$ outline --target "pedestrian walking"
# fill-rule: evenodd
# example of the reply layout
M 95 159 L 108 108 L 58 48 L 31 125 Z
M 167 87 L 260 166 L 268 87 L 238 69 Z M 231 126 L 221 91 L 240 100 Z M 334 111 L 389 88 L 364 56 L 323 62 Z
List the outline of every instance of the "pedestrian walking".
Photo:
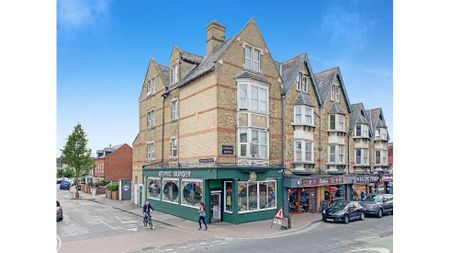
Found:
M 199 202 L 199 208 L 198 213 L 199 211 L 199 217 L 198 221 L 199 225 L 199 230 L 203 229 L 202 228 L 201 222 L 202 220 L 205 227 L 205 232 L 208 228 L 207 225 L 205 221 L 206 215 L 206 208 L 203 202 Z

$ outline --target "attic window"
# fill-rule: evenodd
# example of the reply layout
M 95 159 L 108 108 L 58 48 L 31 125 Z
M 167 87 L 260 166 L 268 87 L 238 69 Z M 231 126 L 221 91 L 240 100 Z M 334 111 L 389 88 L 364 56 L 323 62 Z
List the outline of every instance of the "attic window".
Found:
M 308 93 L 308 82 L 309 78 L 307 74 L 306 76 L 305 73 L 302 78 L 302 91 Z
M 299 73 L 297 76 L 296 85 L 296 89 L 297 91 L 301 91 L 302 89 L 301 85 L 302 77 L 302 73 Z
M 365 115 L 364 110 L 361 110 L 361 114 L 365 117 Z
M 155 79 L 154 77 L 152 78 L 148 81 L 147 90 L 147 96 L 151 96 L 151 95 L 155 94 Z
M 245 49 L 245 67 L 259 72 L 260 70 L 260 59 L 261 51 L 252 47 L 248 46 L 246 46 Z
M 339 102 L 340 100 L 339 86 L 335 84 L 330 88 L 332 88 L 331 91 L 331 101 Z
M 176 63 L 172 65 L 170 69 L 170 78 L 171 84 L 173 84 L 177 82 L 178 82 L 178 63 Z

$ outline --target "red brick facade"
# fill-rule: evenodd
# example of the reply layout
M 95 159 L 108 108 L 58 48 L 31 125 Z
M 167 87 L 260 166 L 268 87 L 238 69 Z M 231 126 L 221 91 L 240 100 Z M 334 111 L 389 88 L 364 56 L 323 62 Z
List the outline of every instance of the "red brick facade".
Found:
M 125 144 L 110 154 L 105 157 L 95 159 L 94 177 L 104 177 L 108 181 L 113 181 L 115 182 L 121 179 L 132 179 L 132 149 L 129 145 Z

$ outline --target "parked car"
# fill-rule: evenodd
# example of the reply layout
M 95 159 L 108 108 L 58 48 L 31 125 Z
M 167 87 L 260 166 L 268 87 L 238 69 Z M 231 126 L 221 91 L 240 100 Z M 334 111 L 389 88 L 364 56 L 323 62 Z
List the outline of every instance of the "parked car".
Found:
M 322 211 L 322 220 L 332 222 L 343 222 L 347 225 L 350 221 L 358 219 L 364 220 L 365 216 L 364 211 L 364 207 L 356 201 L 349 201 L 342 200 L 334 202 L 329 208 Z
M 374 215 L 379 218 L 380 218 L 384 217 L 382 216 L 389 213 L 393 215 L 393 195 L 391 194 L 371 194 L 367 196 L 365 200 L 360 202 L 360 203 L 365 209 L 365 213 L 369 215 Z
M 57 178 L 57 184 L 60 184 L 63 179 L 64 178 Z
M 60 185 L 60 189 L 62 190 L 66 189 L 64 190 L 69 190 L 71 185 L 70 182 L 66 181 L 61 181 Z
M 63 211 L 62 207 L 59 202 L 60 201 L 56 201 L 56 210 L 57 222 L 60 221 L 64 220 L 63 219 Z

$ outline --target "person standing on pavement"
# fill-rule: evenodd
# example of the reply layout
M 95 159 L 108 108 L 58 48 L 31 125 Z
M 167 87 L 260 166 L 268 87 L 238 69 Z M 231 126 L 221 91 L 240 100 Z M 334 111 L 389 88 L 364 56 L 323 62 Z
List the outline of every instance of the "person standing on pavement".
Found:
M 203 229 L 202 228 L 201 221 L 203 221 L 203 223 L 205 226 L 205 231 L 208 229 L 207 225 L 205 221 L 206 215 L 206 208 L 203 202 L 199 202 L 199 208 L 198 213 L 199 211 L 199 217 L 198 221 L 199 225 L 199 230 Z
M 155 211 L 154 210 L 154 209 L 151 205 L 147 199 L 145 203 L 143 206 L 143 211 L 144 215 L 146 214 L 148 218 L 148 224 L 150 224 L 150 228 L 154 229 L 153 228 L 153 226 L 151 216 L 151 212 Z

